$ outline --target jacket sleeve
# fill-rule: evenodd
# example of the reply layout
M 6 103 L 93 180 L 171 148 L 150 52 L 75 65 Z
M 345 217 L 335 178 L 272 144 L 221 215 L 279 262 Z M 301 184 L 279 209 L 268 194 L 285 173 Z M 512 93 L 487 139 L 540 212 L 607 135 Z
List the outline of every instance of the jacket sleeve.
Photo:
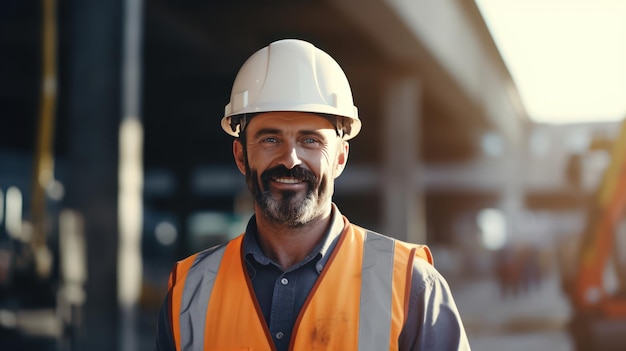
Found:
M 404 351 L 435 351 L 469 351 L 470 347 L 464 327 L 448 284 L 441 274 L 430 264 L 424 260 L 416 259 L 414 262 L 408 311 L 405 324 L 399 339 L 399 350 Z
M 162 306 L 158 317 L 156 335 L 155 351 L 176 351 L 176 349 L 172 332 L 171 320 L 170 299 L 170 294 L 168 293 Z

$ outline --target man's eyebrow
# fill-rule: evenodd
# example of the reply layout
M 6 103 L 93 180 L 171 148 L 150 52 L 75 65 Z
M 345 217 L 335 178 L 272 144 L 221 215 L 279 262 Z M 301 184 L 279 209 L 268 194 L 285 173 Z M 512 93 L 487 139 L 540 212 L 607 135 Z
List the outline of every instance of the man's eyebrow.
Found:
M 276 128 L 265 128 L 258 130 L 253 136 L 254 138 L 258 138 L 264 135 L 271 134 L 281 134 L 281 133 L 280 129 Z
M 300 135 L 314 135 L 320 138 L 325 138 L 324 134 L 322 133 L 318 130 L 303 130 L 297 133 Z

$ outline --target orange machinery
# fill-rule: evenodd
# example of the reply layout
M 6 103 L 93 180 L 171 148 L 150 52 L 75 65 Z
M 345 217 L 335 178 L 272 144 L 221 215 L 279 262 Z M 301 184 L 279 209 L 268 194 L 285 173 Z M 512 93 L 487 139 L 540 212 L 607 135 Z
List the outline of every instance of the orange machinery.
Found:
M 626 350 L 626 282 L 624 278 L 624 265 L 619 263 L 617 257 L 626 253 L 616 251 L 616 235 L 618 226 L 623 219 L 626 207 L 626 119 L 621 125 L 620 134 L 610 148 L 610 161 L 590 205 L 586 227 L 581 237 L 579 250 L 576 258 L 577 270 L 568 292 L 572 302 L 573 314 L 570 328 L 577 351 L 598 350 Z M 605 282 L 605 272 L 609 264 L 613 264 L 618 277 L 619 286 L 617 291 L 608 291 Z

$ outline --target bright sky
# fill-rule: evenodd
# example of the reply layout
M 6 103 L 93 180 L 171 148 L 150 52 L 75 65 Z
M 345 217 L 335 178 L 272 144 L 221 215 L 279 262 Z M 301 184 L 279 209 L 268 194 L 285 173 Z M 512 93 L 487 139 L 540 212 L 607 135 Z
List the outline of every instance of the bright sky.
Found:
M 539 122 L 558 123 L 617 120 L 626 117 L 626 0 L 475 0 L 512 75 L 530 117 Z

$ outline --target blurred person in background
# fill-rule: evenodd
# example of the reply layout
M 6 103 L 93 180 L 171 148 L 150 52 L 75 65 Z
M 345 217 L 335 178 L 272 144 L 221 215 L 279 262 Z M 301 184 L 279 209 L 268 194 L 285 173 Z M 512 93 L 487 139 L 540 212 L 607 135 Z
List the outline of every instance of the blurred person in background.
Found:
M 426 246 L 405 243 L 362 228 L 349 222 L 332 201 L 335 180 L 345 168 L 349 151 L 348 141 L 359 133 L 361 126 L 348 81 L 343 71 L 333 58 L 308 42 L 290 39 L 277 41 L 253 54 L 242 66 L 234 82 L 230 103 L 226 106 L 221 125 L 225 132 L 235 137 L 233 144 L 234 159 L 254 199 L 254 213 L 244 233 L 231 241 L 205 250 L 176 263 L 170 276 L 168 293 L 158 320 L 156 350 L 211 350 L 218 349 L 299 350 L 470 350 L 463 324 L 447 282 L 433 266 L 431 253 Z

